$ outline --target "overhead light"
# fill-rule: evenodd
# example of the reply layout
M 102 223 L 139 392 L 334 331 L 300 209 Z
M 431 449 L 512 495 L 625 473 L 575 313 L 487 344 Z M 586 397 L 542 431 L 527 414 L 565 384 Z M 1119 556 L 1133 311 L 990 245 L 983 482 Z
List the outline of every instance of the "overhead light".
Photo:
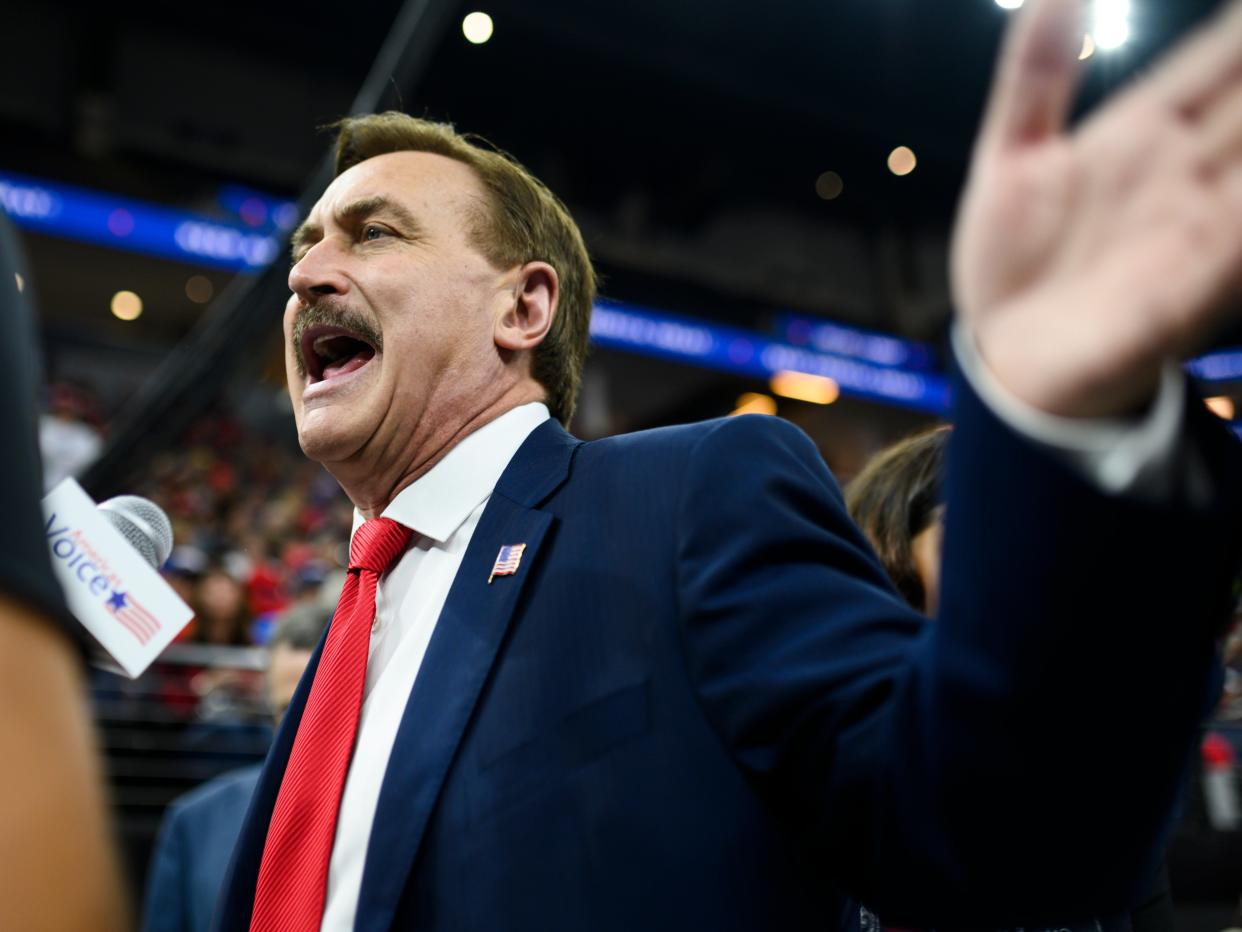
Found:
M 815 188 L 817 195 L 823 200 L 834 200 L 842 194 L 844 186 L 843 181 L 838 172 L 830 171 L 825 171 L 817 178 Z
M 23 276 L 19 273 L 15 273 L 15 278 L 17 290 L 20 292 L 24 291 L 24 280 Z
M 214 288 L 210 280 L 205 276 L 196 274 L 187 279 L 185 286 L 185 292 L 188 299 L 197 304 L 207 304 L 213 296 Z
M 492 19 L 487 13 L 476 11 L 466 15 L 462 22 L 462 32 L 466 39 L 473 44 L 484 44 L 493 36 L 494 26 Z
M 1132 0 L 1093 0 L 1094 5 L 1093 22 L 1090 33 L 1079 56 L 1080 61 L 1090 58 L 1096 50 L 1111 51 L 1121 47 L 1130 37 L 1132 33 L 1130 20 L 1132 9 Z M 1017 10 L 1024 5 L 1024 0 L 995 0 L 998 6 L 1009 11 Z
M 776 395 L 817 404 L 827 405 L 836 401 L 840 395 L 840 390 L 837 382 L 829 377 L 789 370 L 774 374 L 770 381 L 770 388 Z
M 1095 0 L 1094 20 L 1091 32 L 1095 46 L 1102 50 L 1108 51 L 1120 48 L 1131 36 L 1130 18 L 1132 10 L 1130 0 Z
M 917 165 L 917 159 L 914 152 L 907 146 L 899 146 L 892 151 L 888 158 L 888 167 L 893 174 L 899 176 L 906 176 L 913 172 Z
M 746 414 L 775 415 L 777 411 L 776 400 L 767 395 L 759 393 L 745 393 L 738 398 L 735 409 L 729 415 L 734 416 Z
M 1205 399 L 1205 403 L 1206 407 L 1219 417 L 1225 420 L 1233 420 L 1236 413 L 1236 407 L 1232 398 L 1228 396 L 1216 396 Z
M 111 311 L 114 316 L 123 321 L 132 321 L 141 315 L 143 308 L 142 299 L 133 291 L 123 290 L 114 294 L 111 301 Z

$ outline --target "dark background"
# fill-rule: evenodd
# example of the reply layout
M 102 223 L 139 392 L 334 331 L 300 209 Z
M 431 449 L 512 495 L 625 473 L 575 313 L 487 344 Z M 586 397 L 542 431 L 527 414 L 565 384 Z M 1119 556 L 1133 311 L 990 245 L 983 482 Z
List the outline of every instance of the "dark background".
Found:
M 609 297 L 765 330 L 774 311 L 789 309 L 924 340 L 942 342 L 951 310 L 945 271 L 949 229 L 1003 25 L 1010 15 L 990 0 L 742 3 L 732 0 L 496 1 L 456 7 L 414 87 L 398 88 L 404 109 L 483 134 L 522 160 L 566 200 L 583 227 Z M 210 213 L 220 184 L 238 182 L 281 196 L 297 197 L 327 147 L 321 126 L 345 113 L 399 9 L 393 1 L 346 4 L 226 1 L 207 4 L 50 2 L 5 4 L 0 76 L 0 167 Z M 207 274 L 219 292 L 230 275 L 45 237 L 28 236 L 52 376 L 85 378 L 117 410 L 204 310 L 183 293 L 187 274 Z M 590 435 L 726 413 L 742 391 L 760 387 L 731 376 L 602 351 L 592 361 L 580 431 Z M 864 455 L 929 418 L 849 399 L 827 410 L 786 402 L 780 411 L 809 429 L 838 471 L 852 473 Z M 1208 0 L 1137 4 L 1131 42 L 1085 63 L 1084 108 L 1117 85 L 1215 5 Z M 486 45 L 469 45 L 458 26 L 462 15 L 475 7 L 492 15 L 496 33 Z M 133 324 L 112 319 L 107 300 L 120 287 L 142 294 L 146 310 Z M 920 161 L 913 175 L 896 178 L 885 165 L 896 145 L 912 146 Z M 243 372 L 280 386 L 274 350 L 267 346 Z M 814 182 L 827 169 L 844 178 L 844 193 L 832 202 L 818 198 Z M 273 340 L 280 308 L 271 306 Z

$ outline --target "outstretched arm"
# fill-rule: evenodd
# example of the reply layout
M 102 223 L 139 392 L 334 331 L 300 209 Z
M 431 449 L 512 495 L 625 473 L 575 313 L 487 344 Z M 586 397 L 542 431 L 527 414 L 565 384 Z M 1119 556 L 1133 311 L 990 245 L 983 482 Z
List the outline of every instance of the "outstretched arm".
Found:
M 978 924 L 1006 927 L 1122 914 L 1145 892 L 1203 714 L 1208 707 L 1216 638 L 1229 613 L 1230 582 L 1242 543 L 1242 504 L 1233 490 L 1199 506 L 1173 500 L 1159 504 L 1103 494 L 1055 455 L 1008 429 L 962 384 L 950 457 L 945 561 L 940 614 L 930 623 L 901 601 L 847 513 L 835 484 L 808 437 L 772 418 L 730 418 L 704 438 L 684 471 L 678 563 L 686 660 L 705 711 L 742 769 L 840 884 L 893 923 L 921 927 Z M 1242 472 L 1236 441 L 1199 405 L 1185 410 L 1186 432 L 1223 490 L 1228 472 Z
M 952 272 L 958 314 L 994 377 L 1015 395 L 1040 410 L 1069 417 L 1117 416 L 1141 409 L 1154 394 L 1162 365 L 1198 349 L 1220 325 L 1242 280 L 1242 4 L 1237 2 L 1143 78 L 1071 131 L 1066 124 L 1077 81 L 1085 4 L 1082 0 L 1030 0 L 1018 15 L 1003 50 L 955 233 Z

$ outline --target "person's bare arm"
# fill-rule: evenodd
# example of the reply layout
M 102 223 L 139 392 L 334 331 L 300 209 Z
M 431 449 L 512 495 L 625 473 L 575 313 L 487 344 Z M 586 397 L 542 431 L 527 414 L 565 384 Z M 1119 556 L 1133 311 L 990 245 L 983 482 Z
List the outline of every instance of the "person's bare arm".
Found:
M 108 816 L 96 738 L 84 696 L 81 661 L 72 643 L 48 620 L 25 604 L 0 593 L 0 757 L 0 928 L 39 932 L 110 932 L 131 927 Z

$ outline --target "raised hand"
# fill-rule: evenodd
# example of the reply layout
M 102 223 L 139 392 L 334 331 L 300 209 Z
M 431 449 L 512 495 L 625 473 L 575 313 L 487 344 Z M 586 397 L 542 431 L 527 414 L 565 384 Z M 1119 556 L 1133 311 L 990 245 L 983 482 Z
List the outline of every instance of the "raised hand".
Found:
M 1159 68 L 1110 101 L 1072 132 L 1065 127 L 1075 89 L 1084 24 L 1084 0 L 1028 0 L 1006 39 L 954 235 L 953 282 L 959 314 L 994 376 L 1016 396 L 1049 413 L 1080 417 L 1122 414 L 1140 407 L 1151 398 L 1162 363 L 1196 349 L 1218 325 L 1242 279 L 1242 0 L 1238 0 L 1166 59 Z

